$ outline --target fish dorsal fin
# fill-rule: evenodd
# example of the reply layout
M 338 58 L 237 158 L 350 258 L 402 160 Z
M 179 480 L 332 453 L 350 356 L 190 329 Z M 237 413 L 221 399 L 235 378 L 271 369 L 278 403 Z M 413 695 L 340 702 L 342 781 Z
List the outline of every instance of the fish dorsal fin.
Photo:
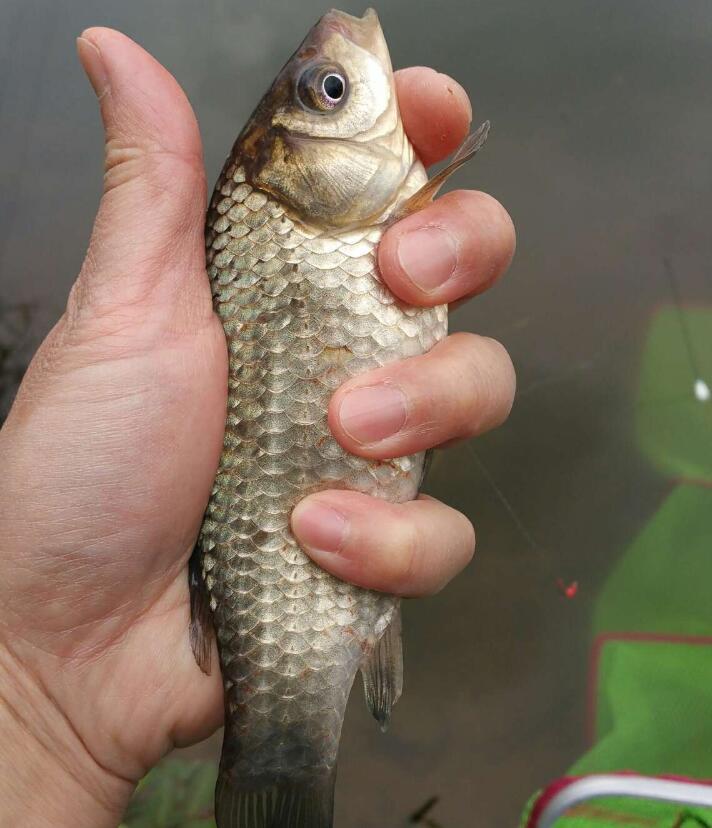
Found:
M 473 157 L 486 142 L 490 129 L 490 121 L 485 121 L 474 133 L 470 133 L 453 156 L 451 161 L 446 166 L 396 209 L 392 219 L 399 220 L 423 208 L 431 201 L 448 178 L 458 169 Z

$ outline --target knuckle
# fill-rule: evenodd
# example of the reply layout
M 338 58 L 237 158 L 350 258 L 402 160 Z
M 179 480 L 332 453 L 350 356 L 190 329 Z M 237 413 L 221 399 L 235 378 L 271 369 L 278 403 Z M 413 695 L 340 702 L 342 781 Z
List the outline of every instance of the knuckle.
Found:
M 487 349 L 490 361 L 495 366 L 499 372 L 513 373 L 514 369 L 512 361 L 508 351 L 502 343 L 495 339 L 484 335 L 481 339 L 484 346 Z
M 498 227 L 508 234 L 514 231 L 514 227 L 511 217 L 500 201 L 493 196 L 483 191 L 458 191 L 460 205 L 466 208 L 470 220 L 476 220 L 479 225 L 485 222 L 493 227 Z
M 476 534 L 474 526 L 467 516 L 458 512 L 458 516 L 462 524 L 462 551 L 463 565 L 467 565 L 474 557 L 476 546 Z
M 453 415 L 459 425 L 460 437 L 472 436 L 491 426 L 500 424 L 507 418 L 513 403 L 516 384 L 516 378 L 512 360 L 503 345 L 496 340 L 472 334 L 459 334 L 451 338 L 453 349 L 451 357 L 456 363 L 449 372 L 455 379 L 453 401 L 455 410 Z
M 490 242 L 490 254 L 492 258 L 492 264 L 493 278 L 495 278 L 507 268 L 513 257 L 516 246 L 516 233 L 513 221 L 508 212 L 498 200 L 487 194 L 481 192 L 480 216 L 478 220 L 480 224 L 489 228 Z
M 455 349 L 455 353 L 462 359 L 471 365 L 475 364 L 481 359 L 482 343 L 488 338 L 471 332 L 459 332 L 449 336 L 449 341 Z
M 516 245 L 516 232 L 511 216 L 501 203 L 491 195 L 480 191 L 463 191 L 450 194 L 459 216 L 463 217 L 467 230 L 467 243 L 471 250 L 471 255 L 478 254 L 470 263 L 471 267 L 481 271 L 483 261 L 489 262 L 490 279 L 496 278 L 507 266 L 513 257 Z
M 139 178 L 158 196 L 164 195 L 175 196 L 177 188 L 181 190 L 186 187 L 205 186 L 205 172 L 202 160 L 197 154 L 172 150 L 165 147 L 156 142 L 134 143 L 115 137 L 110 137 L 105 144 L 104 178 L 104 192 L 107 193 Z
M 487 193 L 477 190 L 455 190 L 443 197 L 442 202 L 446 199 L 453 202 L 459 209 L 459 213 L 470 223 L 475 222 L 479 225 L 483 218 L 499 220 L 503 214 L 508 215 L 499 201 Z
M 484 335 L 481 339 L 481 360 L 485 368 L 500 381 L 506 379 L 509 384 L 514 377 L 514 367 L 509 353 L 503 344 L 497 340 Z
M 506 348 L 497 340 L 487 337 L 486 341 L 491 354 L 491 362 L 492 384 L 496 390 L 497 409 L 500 413 L 502 421 L 507 417 L 513 404 L 516 390 L 516 371 L 510 355 Z
M 476 542 L 475 530 L 470 520 L 463 513 L 450 508 L 451 542 L 446 552 L 447 567 L 443 567 L 434 592 L 440 591 L 450 580 L 470 563 L 474 555 Z
M 499 200 L 487 193 L 480 193 L 481 201 L 481 208 L 487 211 L 491 220 L 499 224 L 508 232 L 513 231 L 514 227 L 512 220 L 508 212 Z
M 393 527 L 392 550 L 389 556 L 389 569 L 388 576 L 390 583 L 389 589 L 398 594 L 404 594 L 411 591 L 416 580 L 420 557 L 420 546 L 419 535 L 416 525 L 406 517 L 400 516 Z

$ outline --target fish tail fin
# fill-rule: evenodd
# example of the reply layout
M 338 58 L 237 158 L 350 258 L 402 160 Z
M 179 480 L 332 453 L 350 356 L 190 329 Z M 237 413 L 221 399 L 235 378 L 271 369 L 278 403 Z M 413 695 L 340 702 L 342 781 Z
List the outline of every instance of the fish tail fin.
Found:
M 218 778 L 215 795 L 215 815 L 217 828 L 333 828 L 333 814 L 335 769 L 329 774 L 312 780 L 290 779 L 265 780 L 265 784 L 247 787 L 249 780 L 235 784 L 226 773 L 221 772 Z
M 393 707 L 401 695 L 403 682 L 403 666 L 400 607 L 396 605 L 391 621 L 365 662 L 360 666 L 367 706 L 384 732 L 388 727 Z

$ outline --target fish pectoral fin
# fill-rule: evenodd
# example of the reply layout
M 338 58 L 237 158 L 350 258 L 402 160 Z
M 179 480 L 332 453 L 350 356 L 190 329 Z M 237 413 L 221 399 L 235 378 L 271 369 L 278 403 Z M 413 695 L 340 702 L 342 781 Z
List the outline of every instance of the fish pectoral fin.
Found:
M 214 635 L 213 620 L 210 599 L 202 574 L 200 540 L 198 540 L 190 557 L 188 571 L 190 602 L 190 616 L 189 635 L 191 647 L 198 666 L 208 676 L 211 671 L 212 642 Z
M 360 668 L 367 706 L 384 732 L 389 725 L 392 709 L 402 693 L 403 679 L 403 663 L 401 633 L 401 621 L 400 606 L 396 606 L 391 621 Z
M 390 220 L 400 220 L 406 216 L 418 211 L 429 204 L 447 179 L 458 169 L 473 157 L 482 147 L 486 142 L 490 129 L 490 121 L 485 121 L 474 133 L 470 133 L 453 156 L 451 162 L 425 184 L 396 209 Z

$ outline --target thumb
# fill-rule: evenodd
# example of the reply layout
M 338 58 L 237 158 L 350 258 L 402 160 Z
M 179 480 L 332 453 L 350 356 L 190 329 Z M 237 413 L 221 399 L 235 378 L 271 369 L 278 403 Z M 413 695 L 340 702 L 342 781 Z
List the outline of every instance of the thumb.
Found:
M 135 42 L 118 32 L 107 28 L 90 28 L 77 39 L 78 56 L 97 95 L 105 132 L 105 163 L 104 190 L 85 262 L 70 301 L 70 310 L 81 311 L 88 306 L 106 309 L 156 301 L 163 305 L 189 302 L 189 296 L 206 293 L 203 235 L 205 208 L 205 179 L 201 142 L 196 118 L 186 96 L 172 75 Z

